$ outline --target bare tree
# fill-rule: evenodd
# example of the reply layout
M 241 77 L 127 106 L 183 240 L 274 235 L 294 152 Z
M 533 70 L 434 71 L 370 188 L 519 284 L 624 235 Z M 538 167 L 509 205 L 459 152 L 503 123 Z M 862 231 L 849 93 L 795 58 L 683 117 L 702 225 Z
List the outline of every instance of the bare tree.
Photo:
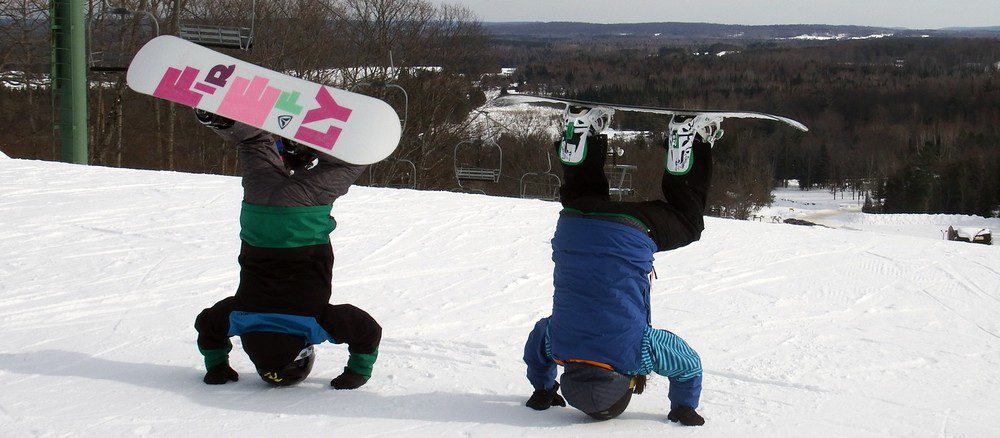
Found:
M 49 44 L 47 36 L 48 28 L 48 2 L 41 0 L 6 0 L 0 3 L 0 63 L 0 80 L 5 86 L 16 89 L 25 96 L 27 111 L 6 105 L 0 106 L 0 111 L 8 113 L 27 126 L 26 132 L 34 136 L 49 132 L 43 125 L 49 121 L 48 112 L 40 112 L 34 109 L 45 104 L 48 91 L 47 68 Z M 56 143 L 52 141 L 52 157 L 57 157 Z

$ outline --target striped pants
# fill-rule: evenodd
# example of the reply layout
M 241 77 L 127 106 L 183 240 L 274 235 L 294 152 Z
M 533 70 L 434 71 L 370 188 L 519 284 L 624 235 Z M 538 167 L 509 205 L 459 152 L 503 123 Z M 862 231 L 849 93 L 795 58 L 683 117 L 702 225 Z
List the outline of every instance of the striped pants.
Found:
M 670 388 L 668 396 L 671 401 L 671 409 L 681 406 L 697 408 L 700 398 L 702 379 L 702 369 L 700 357 L 683 339 L 671 332 L 649 327 L 646 332 L 645 341 L 649 342 L 648 348 L 642 348 L 642 360 L 644 366 L 648 366 L 649 370 L 668 378 L 670 382 Z

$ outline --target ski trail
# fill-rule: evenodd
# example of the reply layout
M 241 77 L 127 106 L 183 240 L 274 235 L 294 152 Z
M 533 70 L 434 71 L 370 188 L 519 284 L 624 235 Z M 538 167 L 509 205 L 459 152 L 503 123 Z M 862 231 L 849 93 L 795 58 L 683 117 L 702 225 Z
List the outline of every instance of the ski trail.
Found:
M 770 380 L 761 379 L 734 373 L 715 371 L 706 371 L 705 375 L 714 375 L 731 379 L 738 380 L 742 382 L 765 385 L 772 386 L 776 386 L 813 392 L 820 393 L 830 392 L 822 388 L 810 385 L 797 384 L 793 383 Z
M 962 285 L 965 289 L 974 293 L 979 296 L 993 301 L 1000 304 L 1000 298 L 999 298 L 988 293 L 983 289 L 969 280 L 966 276 L 959 274 L 952 268 L 945 266 L 938 266 L 938 269 L 945 273 L 947 277 Z
M 926 289 L 919 290 L 946 309 L 965 321 L 973 325 L 983 332 L 997 339 L 1000 339 L 1000 335 L 989 330 L 982 326 L 977 322 L 967 317 L 960 312 L 937 297 Z

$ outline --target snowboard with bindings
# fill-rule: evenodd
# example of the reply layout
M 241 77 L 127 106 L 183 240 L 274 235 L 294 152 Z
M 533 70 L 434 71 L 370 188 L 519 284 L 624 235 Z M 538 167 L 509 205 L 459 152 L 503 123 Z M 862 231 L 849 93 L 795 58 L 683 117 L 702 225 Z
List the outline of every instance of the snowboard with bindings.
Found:
M 362 165 L 378 162 L 394 151 L 401 137 L 400 119 L 391 106 L 379 99 L 315 83 L 270 70 L 217 52 L 177 37 L 166 35 L 151 40 L 140 49 L 127 70 L 127 84 L 135 91 L 220 115 L 298 142 L 343 162 Z
M 750 118 L 781 122 L 802 131 L 809 131 L 805 125 L 792 119 L 765 113 L 740 111 L 678 109 L 637 106 L 576 100 L 521 94 L 499 96 L 491 101 L 490 106 L 507 106 L 521 104 L 564 107 L 563 120 L 566 129 L 564 139 L 560 142 L 559 159 L 564 165 L 578 165 L 586 155 L 588 138 L 599 134 L 609 127 L 615 111 L 647 113 L 668 116 L 670 120 L 667 127 L 668 140 L 664 165 L 666 171 L 675 175 L 683 175 L 690 171 L 693 162 L 691 150 L 696 137 L 711 145 L 724 136 L 721 124 L 726 118 Z
M 499 96 L 491 101 L 490 106 L 507 106 L 523 104 L 546 106 L 561 106 L 567 110 L 571 107 L 576 107 L 592 109 L 609 109 L 615 111 L 649 113 L 670 116 L 701 117 L 705 119 L 713 119 L 719 122 L 728 118 L 745 118 L 760 119 L 781 122 L 804 132 L 809 131 L 805 125 L 792 119 L 775 115 L 757 112 L 716 110 L 701 110 L 649 107 L 585 101 L 552 97 L 548 97 L 525 94 L 511 94 Z

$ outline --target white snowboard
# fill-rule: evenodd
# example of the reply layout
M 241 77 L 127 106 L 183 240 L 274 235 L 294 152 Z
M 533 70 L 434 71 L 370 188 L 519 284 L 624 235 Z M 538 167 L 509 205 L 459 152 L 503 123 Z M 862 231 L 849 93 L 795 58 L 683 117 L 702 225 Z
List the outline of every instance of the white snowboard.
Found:
M 506 106 L 519 104 L 569 106 L 576 106 L 590 108 L 596 108 L 600 107 L 613 109 L 617 111 L 638 112 L 668 115 L 695 116 L 702 115 L 722 120 L 728 118 L 752 118 L 782 122 L 802 131 L 808 131 L 807 127 L 800 122 L 784 117 L 759 112 L 712 110 L 698 110 L 667 108 L 648 107 L 584 101 L 551 97 L 547 97 L 524 94 L 512 94 L 498 97 L 490 102 L 492 106 Z
M 342 161 L 354 164 L 369 164 L 382 160 L 394 151 L 400 141 L 401 129 L 399 117 L 389 104 L 375 98 L 299 79 L 245 62 L 173 36 L 160 36 L 150 41 L 136 54 L 127 71 L 127 84 L 135 91 L 214 113 L 251 125 L 285 138 L 292 139 Z

